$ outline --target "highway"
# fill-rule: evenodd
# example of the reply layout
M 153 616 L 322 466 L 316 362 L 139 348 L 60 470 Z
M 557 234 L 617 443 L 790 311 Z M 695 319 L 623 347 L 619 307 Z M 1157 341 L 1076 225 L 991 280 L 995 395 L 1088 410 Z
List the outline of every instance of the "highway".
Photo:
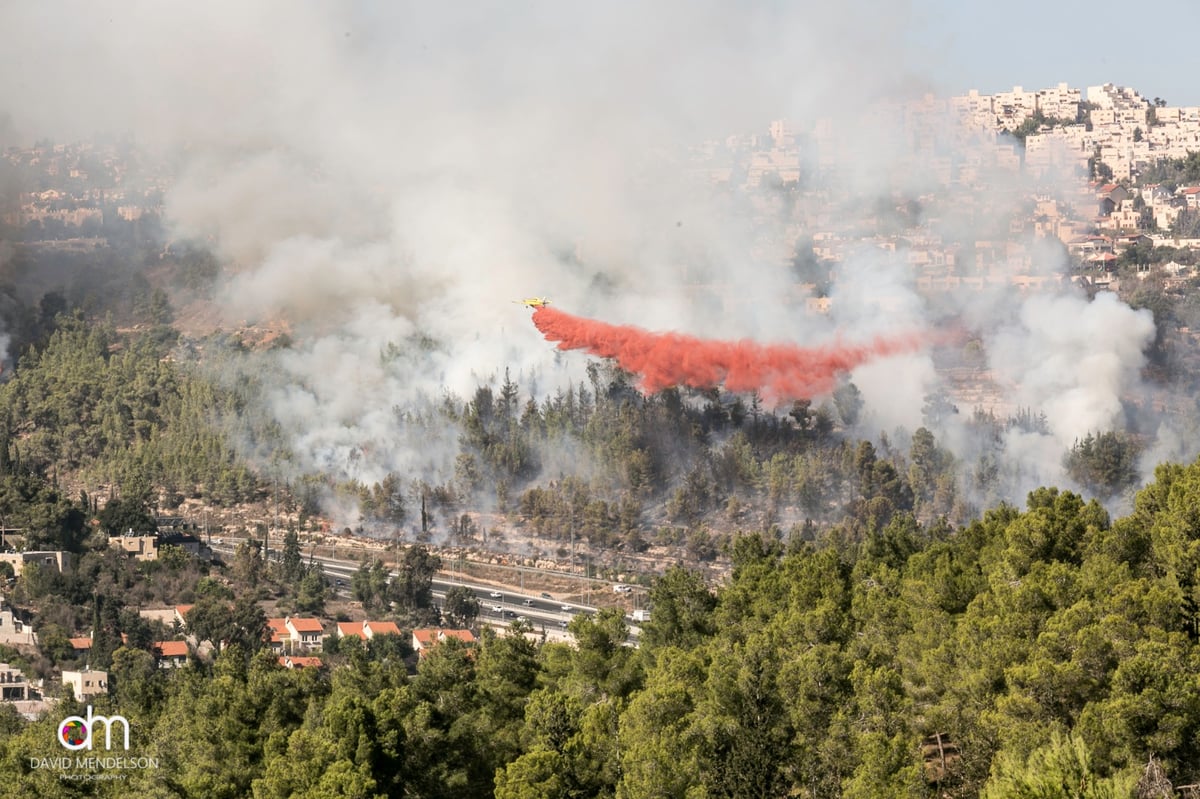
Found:
M 535 630 L 564 629 L 575 615 L 584 614 L 593 616 L 598 608 L 574 603 L 565 603 L 534 594 L 525 594 L 492 586 L 438 576 L 433 579 L 433 594 L 440 607 L 444 602 L 447 590 L 455 586 L 462 586 L 470 590 L 480 603 L 479 622 L 502 627 L 522 616 L 529 621 Z M 359 562 L 316 556 L 310 559 L 319 564 L 338 596 L 349 597 L 351 576 L 361 567 Z M 211 545 L 212 551 L 225 555 L 232 555 L 236 541 L 222 541 Z M 629 641 L 636 644 L 641 632 L 630 616 L 625 617 L 630 630 Z

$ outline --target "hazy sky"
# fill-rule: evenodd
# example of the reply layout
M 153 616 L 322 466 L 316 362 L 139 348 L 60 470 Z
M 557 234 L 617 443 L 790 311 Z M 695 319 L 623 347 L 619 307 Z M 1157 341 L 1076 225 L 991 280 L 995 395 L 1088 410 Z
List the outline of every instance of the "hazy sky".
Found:
M 168 125 L 190 135 L 219 116 L 222 126 L 257 126 L 260 117 L 332 91 L 345 98 L 344 86 L 367 96 L 382 76 L 425 74 L 427 85 L 461 84 L 464 76 L 500 104 L 515 91 L 571 86 L 582 75 L 595 86 L 591 96 L 569 93 L 582 107 L 618 107 L 642 129 L 667 101 L 699 133 L 711 135 L 761 128 L 767 120 L 885 95 L 960 94 L 974 87 L 989 94 L 1019 85 L 1032 90 L 1066 82 L 1080 89 L 1110 81 L 1178 105 L 1200 105 L 1200 81 L 1195 80 L 1200 7 L 1198 0 L 1165 0 L 1139 8 L 1110 0 L 847 0 L 837 4 L 780 0 L 629 3 L 490 3 L 447 9 L 416 3 L 338 5 L 269 3 L 160 4 L 136 0 L 90 3 L 51 0 L 35 4 L 0 4 L 0 138 L 14 142 L 43 134 L 61 138 Z M 638 91 L 638 75 L 673 89 L 663 95 Z M 378 108 L 391 94 L 368 103 Z
M 375 2 L 64 0 L 0 2 L 0 144 L 132 132 L 147 149 L 179 154 L 163 213 L 174 236 L 209 241 L 227 268 L 214 302 L 227 325 L 288 320 L 295 345 L 243 364 L 263 385 L 262 402 L 290 438 L 295 468 L 372 481 L 390 472 L 418 473 L 437 483 L 454 471 L 458 435 L 443 425 L 431 432 L 421 420 L 446 389 L 461 397 L 510 373 L 530 396 L 543 397 L 583 379 L 587 358 L 550 347 L 511 298 L 543 293 L 574 314 L 705 336 L 805 343 L 912 330 L 929 322 L 910 273 L 869 247 L 839 267 L 830 316 L 796 313 L 794 280 L 778 258 L 797 233 L 788 214 L 752 214 L 724 193 L 699 192 L 673 145 L 734 133 L 763 132 L 771 119 L 833 119 L 844 187 L 856 197 L 837 213 L 851 215 L 900 190 L 920 193 L 920 155 L 865 111 L 881 98 L 1047 87 L 1065 81 L 1081 89 L 1110 81 L 1177 104 L 1200 105 L 1200 87 L 1193 87 L 1197 0 L 1164 0 L 1144 10 L 1071 0 L 747 0 Z M 1063 448 L 1085 432 L 1121 423 L 1122 402 L 1141 371 L 1150 315 L 1113 302 L 1029 302 L 1015 292 L 986 297 L 986 313 L 973 313 L 998 374 L 1025 391 L 1012 401 L 1048 412 L 1051 435 L 1034 435 L 1011 446 L 1022 480 L 1055 482 Z M 869 364 L 851 376 L 865 397 L 871 430 L 915 429 L 938 378 L 930 353 Z M 1023 177 L 984 168 L 993 203 L 1029 193 Z M 697 302 L 697 283 L 736 286 L 737 303 Z M 969 215 L 946 222 L 965 241 L 983 236 Z M 1161 30 L 1137 23 L 1154 12 Z
M 920 58 L 931 66 L 931 77 L 948 92 L 957 94 L 974 87 L 987 94 L 1010 89 L 1016 84 L 1032 90 L 1066 82 L 1079 89 L 1108 82 L 1138 89 L 1146 98 L 1162 97 L 1172 105 L 1200 105 L 1200 82 L 1196 66 L 1200 63 L 1200 3 L 1195 0 L 1166 0 L 1141 6 L 1107 0 L 1005 0 L 1001 2 L 978 2 L 974 0 L 913 0 L 909 41 L 925 54 Z

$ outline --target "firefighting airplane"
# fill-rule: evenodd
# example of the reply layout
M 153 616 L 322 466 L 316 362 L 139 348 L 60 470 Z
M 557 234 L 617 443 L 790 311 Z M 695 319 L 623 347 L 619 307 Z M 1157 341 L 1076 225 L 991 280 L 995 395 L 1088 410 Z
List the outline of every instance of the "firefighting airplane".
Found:
M 531 308 L 538 308 L 547 306 L 551 304 L 551 300 L 544 297 L 531 297 L 513 301 Z

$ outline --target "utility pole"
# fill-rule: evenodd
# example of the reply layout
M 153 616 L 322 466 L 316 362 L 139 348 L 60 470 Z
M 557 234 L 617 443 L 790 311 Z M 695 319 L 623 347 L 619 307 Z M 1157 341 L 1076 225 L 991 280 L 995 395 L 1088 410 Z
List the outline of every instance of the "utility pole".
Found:
M 278 474 L 273 475 L 273 530 L 278 531 Z M 265 552 L 265 561 L 269 563 L 270 557 L 270 538 L 272 531 L 270 528 L 267 532 L 264 550 Z

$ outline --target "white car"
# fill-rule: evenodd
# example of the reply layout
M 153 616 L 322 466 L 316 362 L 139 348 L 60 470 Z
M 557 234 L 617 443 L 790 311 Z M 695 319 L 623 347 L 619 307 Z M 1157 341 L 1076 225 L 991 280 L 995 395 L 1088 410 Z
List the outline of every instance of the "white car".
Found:
M 523 599 L 523 604 L 530 607 L 534 604 L 532 599 L 525 599 L 524 601 Z
M 566 612 L 568 612 L 572 610 L 571 606 L 567 604 L 563 604 L 561 607 L 561 611 Z
M 502 593 L 498 591 L 493 591 L 488 594 L 492 598 L 500 598 L 502 597 Z
M 500 605 L 494 605 L 490 607 L 492 611 L 498 613 L 502 613 L 504 608 Z
M 632 588 L 628 585 L 618 584 L 619 585 L 614 585 L 613 590 L 616 593 L 628 593 L 632 592 Z

